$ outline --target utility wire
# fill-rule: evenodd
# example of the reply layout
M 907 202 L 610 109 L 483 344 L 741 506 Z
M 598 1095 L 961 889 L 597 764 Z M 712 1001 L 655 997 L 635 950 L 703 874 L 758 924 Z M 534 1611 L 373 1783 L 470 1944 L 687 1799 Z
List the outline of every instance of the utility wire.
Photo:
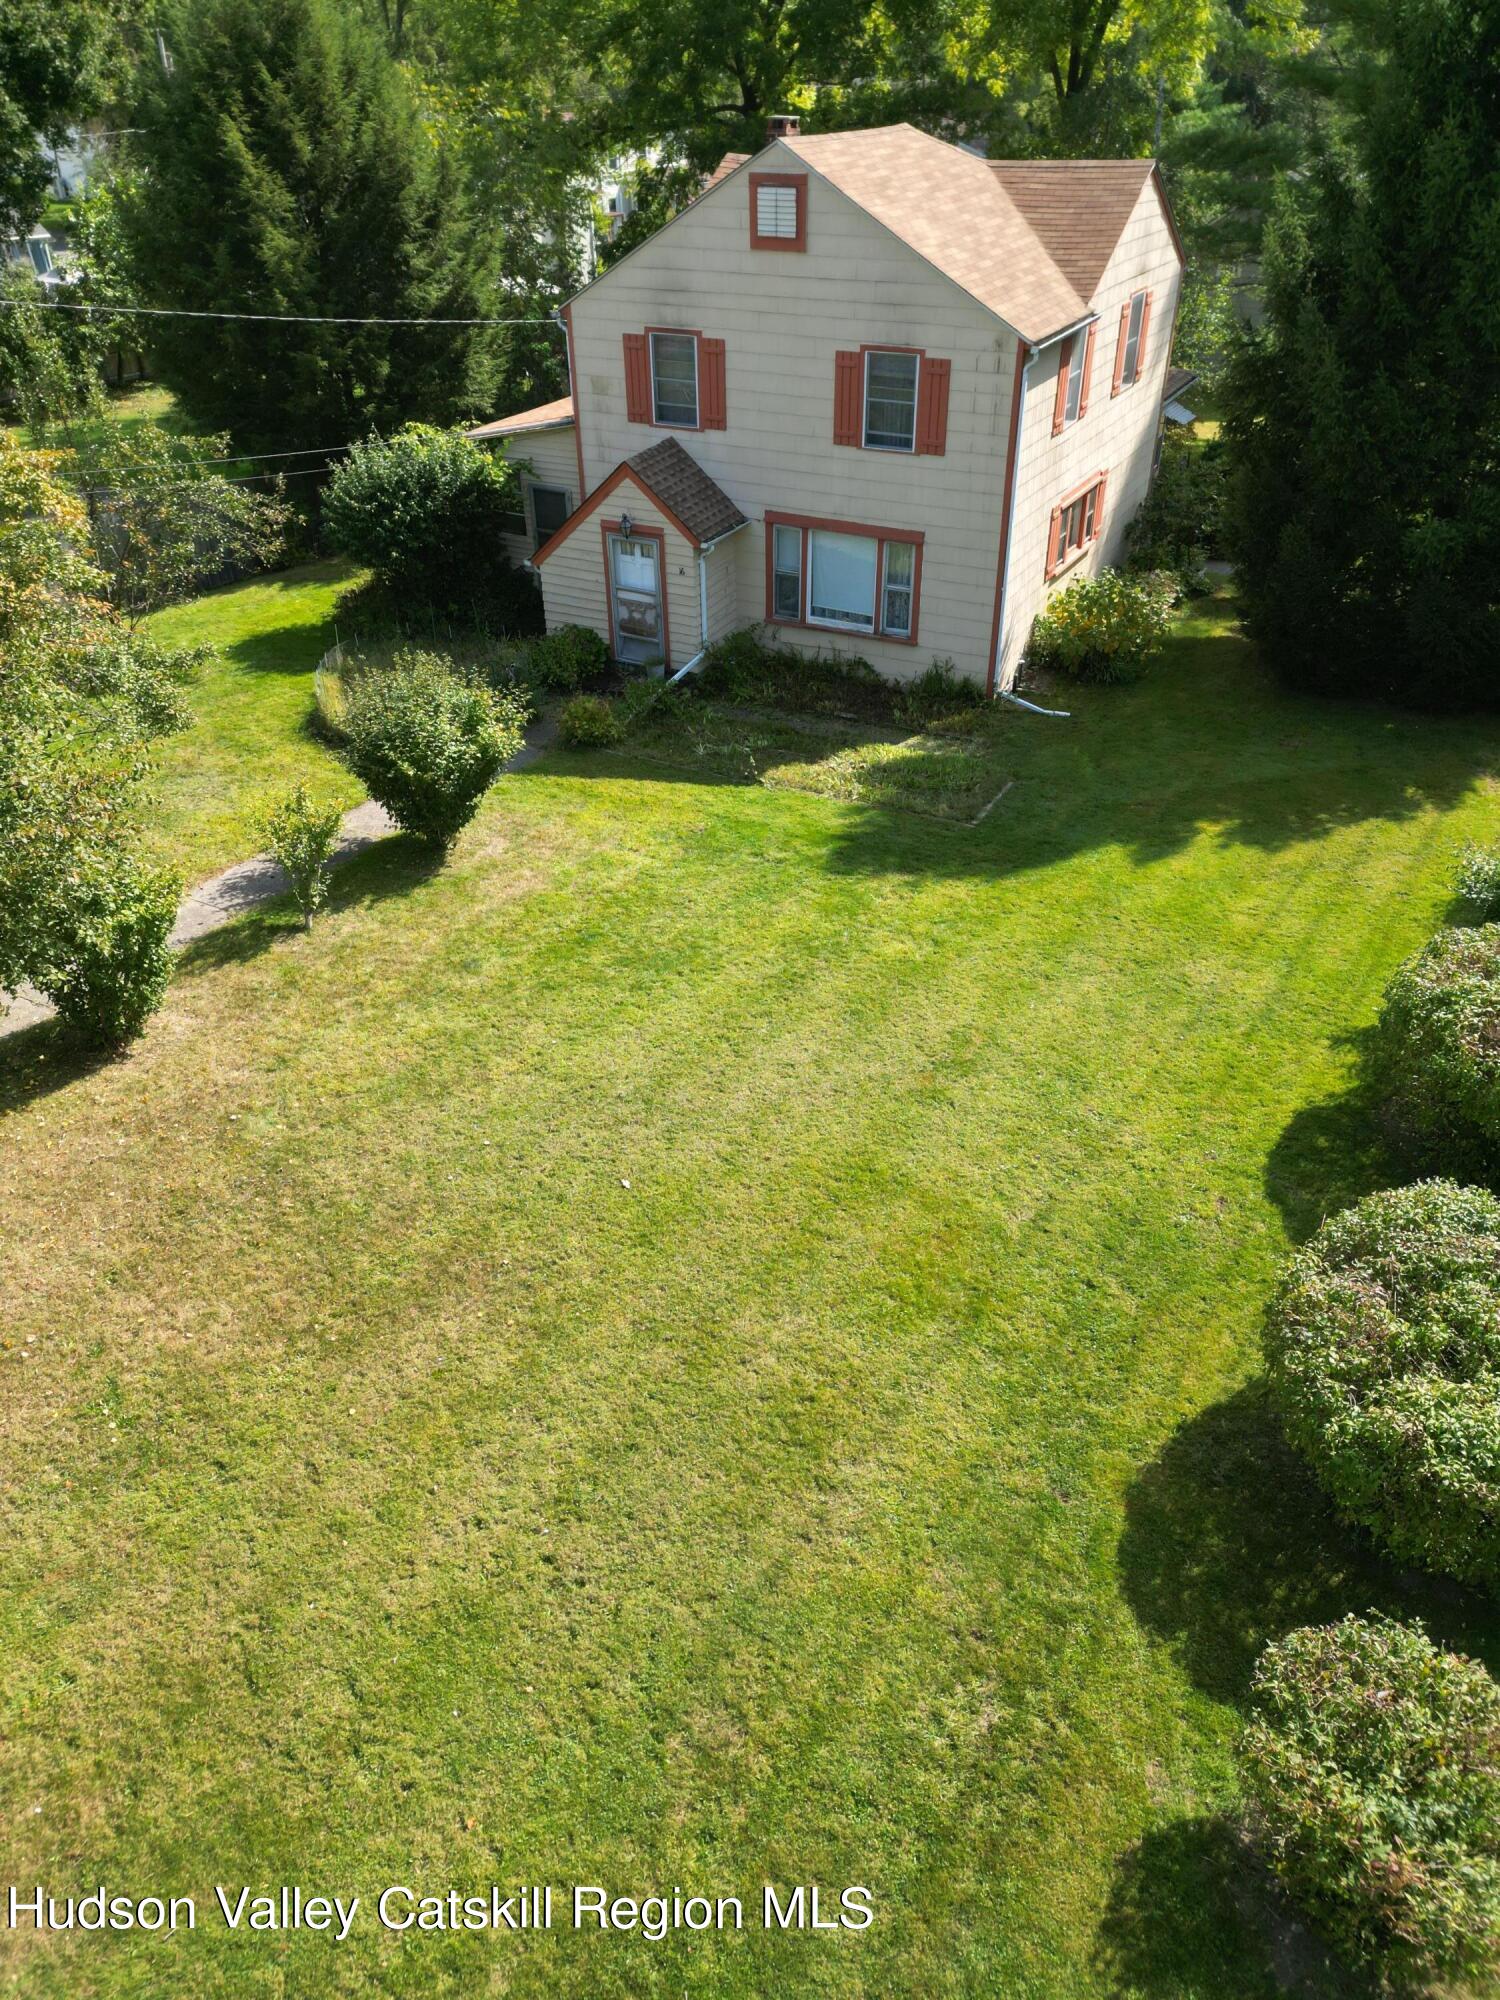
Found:
M 511 326 L 558 325 L 557 315 L 511 318 L 492 317 L 350 316 L 282 314 L 90 304 L 58 300 L 21 300 L 0 298 L 0 306 L 13 310 L 64 311 L 107 316 L 173 317 L 225 321 L 246 321 L 291 324 L 464 326 Z

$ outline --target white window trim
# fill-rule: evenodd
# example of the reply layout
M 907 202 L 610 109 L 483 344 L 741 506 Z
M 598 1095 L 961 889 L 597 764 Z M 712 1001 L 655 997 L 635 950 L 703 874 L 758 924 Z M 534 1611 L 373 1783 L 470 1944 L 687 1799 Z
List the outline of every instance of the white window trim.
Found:
M 884 542 L 879 581 L 878 605 L 880 620 L 877 630 L 878 635 L 910 641 L 916 582 L 916 545 L 891 538 Z M 909 581 L 893 586 L 906 592 L 907 625 L 902 630 L 893 630 L 885 621 L 886 594 L 892 587 L 889 576 L 890 554 L 896 545 L 911 551 L 911 575 Z
M 806 612 L 805 623 L 818 628 L 857 633 L 865 637 L 880 637 L 878 618 L 879 609 L 880 559 L 879 541 L 874 537 L 853 535 L 845 529 L 815 529 L 807 530 L 804 540 L 806 571 L 804 589 Z M 813 543 L 819 534 L 839 535 L 844 539 L 870 542 L 875 558 L 872 568 L 873 579 L 870 620 L 868 625 L 835 618 L 818 617 L 813 614 Z
M 871 357 L 877 354 L 905 354 L 911 351 L 893 347 L 885 348 L 876 346 L 865 349 L 863 379 L 863 395 L 861 417 L 861 443 L 863 449 L 901 455 L 915 455 L 919 412 L 922 357 L 919 353 L 911 355 L 916 364 L 913 382 L 912 424 L 912 439 L 910 445 L 873 444 L 869 442 L 869 404 L 870 398 L 869 375 Z
M 1141 335 L 1144 322 L 1146 292 L 1144 288 L 1131 295 L 1128 312 L 1125 354 L 1121 377 L 1121 388 L 1132 386 L 1141 378 L 1140 357 Z
M 1078 421 L 1081 414 L 1083 380 L 1089 336 L 1086 330 L 1074 336 L 1069 362 L 1068 380 L 1065 387 L 1063 425 L 1064 429 Z
M 648 356 L 650 375 L 652 417 L 653 427 L 692 430 L 701 430 L 701 388 L 699 376 L 699 340 L 697 335 L 686 330 L 663 329 L 660 333 L 653 330 L 648 336 Z M 687 340 L 692 344 L 693 361 L 694 421 L 690 424 L 660 418 L 655 361 L 655 342 L 662 336 Z

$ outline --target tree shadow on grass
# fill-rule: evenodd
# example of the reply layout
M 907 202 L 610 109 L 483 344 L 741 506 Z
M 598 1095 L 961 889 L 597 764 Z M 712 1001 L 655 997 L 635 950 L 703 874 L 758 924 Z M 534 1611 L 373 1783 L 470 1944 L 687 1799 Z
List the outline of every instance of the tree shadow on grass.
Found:
M 1263 1179 L 1266 1194 L 1280 1211 L 1289 1234 L 1296 1243 L 1306 1242 L 1329 1216 L 1377 1189 L 1399 1184 L 1412 1164 L 1390 1119 L 1375 1073 L 1375 1030 L 1365 1029 L 1335 1038 L 1335 1045 L 1353 1054 L 1353 1074 L 1349 1086 L 1339 1094 L 1302 1108 L 1292 1117 L 1267 1156 Z
M 1349 2000 L 1372 1993 L 1371 1984 L 1341 1967 L 1323 1943 L 1299 1921 L 1234 1823 L 1223 1815 L 1178 1820 L 1149 1832 L 1121 1858 L 1095 1944 L 1095 1968 L 1110 1991 L 1165 2000 L 1241 2000 L 1289 1993 L 1310 2000 Z
M 129 1051 L 100 1050 L 54 1016 L 0 1037 L 0 1121 L 45 1097 L 96 1074 L 128 1056 Z
M 1500 1616 L 1491 1602 L 1446 1580 L 1394 1569 L 1361 1532 L 1341 1524 L 1304 1464 L 1286 1441 L 1266 1383 L 1260 1379 L 1182 1424 L 1127 1489 L 1124 1525 L 1117 1556 L 1124 1594 L 1140 1624 L 1172 1646 L 1195 1684 L 1223 1702 L 1242 1704 L 1263 1645 L 1295 1628 L 1373 1609 L 1402 1618 L 1421 1618 L 1440 1644 L 1500 1663 Z

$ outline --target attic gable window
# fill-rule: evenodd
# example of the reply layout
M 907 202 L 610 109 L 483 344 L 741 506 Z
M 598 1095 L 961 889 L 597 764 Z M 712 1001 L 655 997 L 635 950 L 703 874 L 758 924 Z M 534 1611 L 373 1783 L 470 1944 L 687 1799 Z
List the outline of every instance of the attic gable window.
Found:
M 755 173 L 750 175 L 750 242 L 753 249 L 803 251 L 806 247 L 806 175 L 796 174 Z

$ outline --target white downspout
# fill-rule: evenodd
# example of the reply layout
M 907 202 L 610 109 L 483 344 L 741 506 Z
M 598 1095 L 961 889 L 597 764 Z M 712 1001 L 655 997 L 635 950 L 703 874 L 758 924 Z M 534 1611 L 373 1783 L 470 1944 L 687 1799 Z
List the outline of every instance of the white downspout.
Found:
M 1062 330 L 1037 346 L 1029 347 L 1022 366 L 1016 434 L 1016 457 L 1005 526 L 1005 559 L 1000 588 L 1000 611 L 993 668 L 997 696 L 1035 713 L 1062 718 L 1067 718 L 1071 712 L 1043 708 L 998 686 L 1005 645 L 1009 573 L 1013 549 L 1013 533 L 1017 494 L 1020 486 L 1020 458 L 1025 442 L 1025 410 L 1031 364 L 1041 352 L 1091 323 L 1098 316 L 1091 313 L 1087 319 Z
M 744 527 L 749 525 L 749 521 L 743 521 L 727 533 L 701 546 L 698 555 L 700 626 L 700 647 L 690 660 L 668 677 L 666 685 L 674 685 L 697 669 L 707 649 L 708 601 L 707 574 L 707 557 L 724 541 Z

